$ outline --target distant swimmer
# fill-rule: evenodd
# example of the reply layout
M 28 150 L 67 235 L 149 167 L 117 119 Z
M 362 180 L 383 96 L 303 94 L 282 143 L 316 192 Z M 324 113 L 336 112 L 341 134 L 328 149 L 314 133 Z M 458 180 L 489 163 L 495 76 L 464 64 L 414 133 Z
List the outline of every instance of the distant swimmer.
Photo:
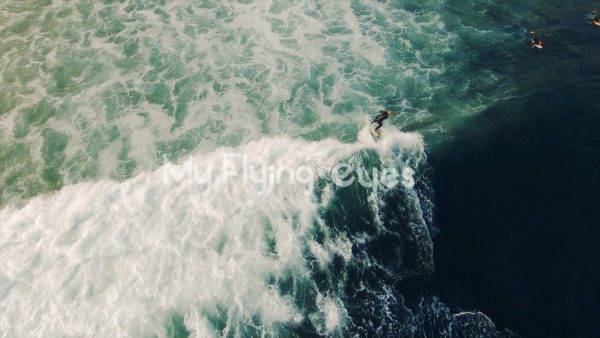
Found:
M 379 111 L 379 114 L 370 122 L 372 123 L 376 123 L 378 124 L 374 131 L 376 131 L 380 128 L 382 127 L 383 123 L 384 120 L 393 115 L 393 112 L 389 111 Z
M 590 21 L 591 24 L 595 25 L 600 27 L 600 15 L 595 11 L 593 11 L 592 14 L 592 19 Z
M 542 49 L 543 47 L 543 40 L 537 35 L 535 31 L 531 31 L 530 34 L 531 43 L 531 47 L 534 48 Z

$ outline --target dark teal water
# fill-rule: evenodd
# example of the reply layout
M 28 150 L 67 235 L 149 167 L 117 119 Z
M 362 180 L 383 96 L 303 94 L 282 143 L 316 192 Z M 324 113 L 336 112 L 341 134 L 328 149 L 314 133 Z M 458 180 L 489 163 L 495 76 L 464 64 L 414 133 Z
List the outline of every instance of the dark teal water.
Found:
M 531 10 L 531 26 L 544 33 L 547 45 L 541 53 L 530 50 L 524 44 L 520 50 L 511 50 L 509 59 L 499 54 L 490 54 L 480 62 L 497 64 L 505 69 L 509 69 L 519 85 L 518 98 L 499 103 L 456 129 L 455 138 L 450 142 L 433 150 L 430 159 L 434 170 L 437 212 L 436 221 L 441 231 L 435 242 L 436 273 L 432 290 L 455 308 L 478 309 L 489 315 L 500 328 L 507 327 L 525 337 L 598 337 L 600 329 L 596 318 L 600 308 L 597 301 L 600 297 L 600 248 L 597 244 L 599 219 L 600 117 L 600 62 L 599 55 L 600 31 L 584 24 L 583 17 L 591 5 L 584 3 L 563 3 L 550 1 L 537 4 Z M 505 25 L 507 17 L 503 14 L 495 20 L 498 25 Z

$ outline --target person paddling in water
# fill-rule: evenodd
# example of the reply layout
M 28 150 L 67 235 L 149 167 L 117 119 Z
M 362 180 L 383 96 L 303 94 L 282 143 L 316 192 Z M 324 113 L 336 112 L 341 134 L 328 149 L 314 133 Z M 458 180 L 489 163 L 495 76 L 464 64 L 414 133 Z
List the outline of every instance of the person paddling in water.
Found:
M 530 33 L 531 45 L 532 48 L 540 48 L 540 50 L 543 46 L 543 40 L 537 35 L 535 31 L 531 31 Z
M 376 128 L 375 127 L 375 131 L 379 131 L 377 130 L 382 127 L 383 123 L 384 120 L 393 115 L 393 112 L 389 111 L 379 111 L 379 113 L 371 122 L 371 124 L 376 123 L 378 124 Z
M 592 14 L 592 18 L 590 22 L 592 24 L 597 25 L 595 26 L 600 26 L 600 15 L 595 11 L 593 11 Z

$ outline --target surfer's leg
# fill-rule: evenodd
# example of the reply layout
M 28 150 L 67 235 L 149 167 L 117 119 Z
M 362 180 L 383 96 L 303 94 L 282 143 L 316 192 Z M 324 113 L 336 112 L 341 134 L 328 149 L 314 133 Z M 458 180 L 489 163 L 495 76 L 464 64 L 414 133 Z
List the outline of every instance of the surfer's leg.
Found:
M 380 121 L 376 121 L 374 122 L 378 124 L 378 125 L 375 129 L 376 132 L 379 128 L 383 127 L 382 126 L 382 122 Z

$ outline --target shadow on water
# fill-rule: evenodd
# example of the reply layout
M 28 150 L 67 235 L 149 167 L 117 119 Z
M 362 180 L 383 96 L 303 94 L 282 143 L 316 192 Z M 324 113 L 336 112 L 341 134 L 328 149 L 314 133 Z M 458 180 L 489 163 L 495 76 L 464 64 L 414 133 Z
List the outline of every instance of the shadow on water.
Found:
M 500 328 L 506 327 L 526 337 L 600 337 L 600 325 L 596 319 L 600 309 L 597 301 L 600 297 L 600 247 L 597 243 L 600 233 L 600 174 L 600 59 L 597 55 L 600 31 L 585 25 L 580 14 L 569 14 L 565 4 L 543 13 L 540 25 L 547 25 L 546 34 L 547 48 L 541 53 L 515 52 L 525 56 L 522 63 L 513 65 L 515 82 L 519 84 L 519 97 L 496 105 L 456 129 L 453 140 L 432 150 L 429 160 L 434 170 L 434 186 L 437 210 L 436 222 L 441 231 L 435 241 L 436 273 L 431 291 L 456 308 L 477 309 L 489 315 Z

